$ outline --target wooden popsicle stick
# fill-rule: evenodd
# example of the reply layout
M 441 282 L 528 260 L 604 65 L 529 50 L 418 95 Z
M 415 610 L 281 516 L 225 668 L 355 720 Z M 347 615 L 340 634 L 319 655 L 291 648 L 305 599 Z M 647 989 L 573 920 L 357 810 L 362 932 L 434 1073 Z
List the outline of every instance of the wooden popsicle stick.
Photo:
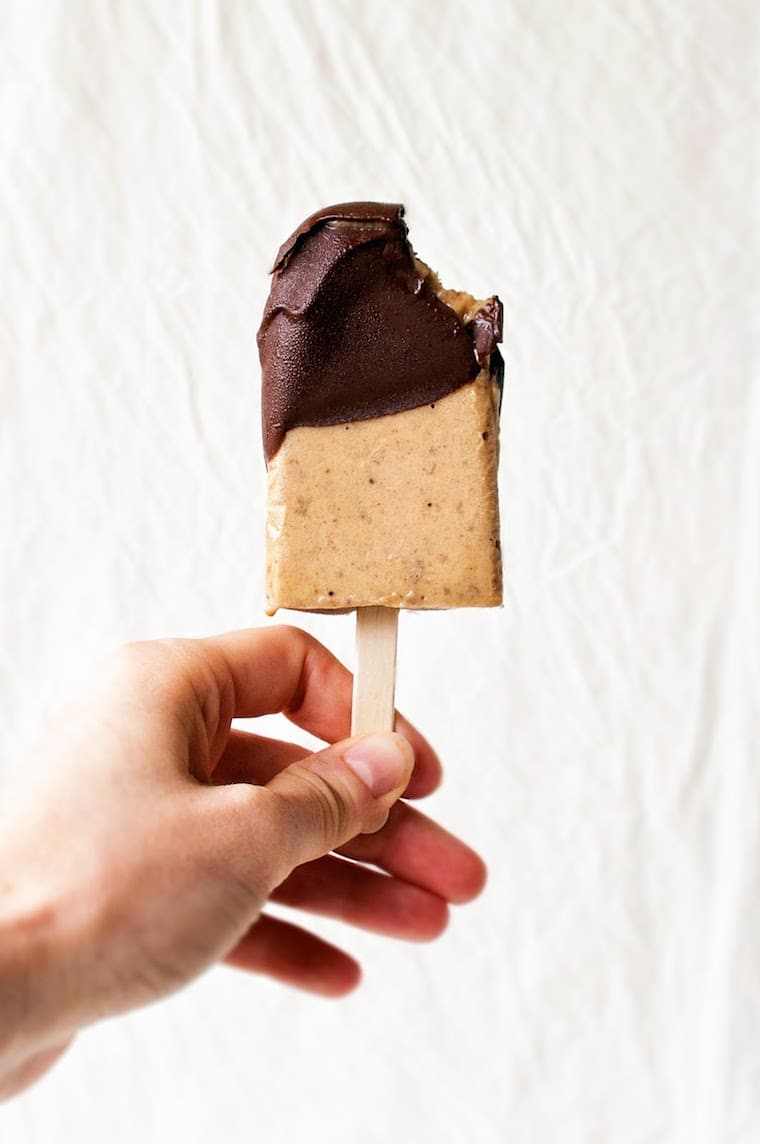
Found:
M 394 730 L 394 707 L 398 612 L 398 608 L 374 607 L 359 607 L 356 612 L 356 659 L 353 688 L 351 736 Z

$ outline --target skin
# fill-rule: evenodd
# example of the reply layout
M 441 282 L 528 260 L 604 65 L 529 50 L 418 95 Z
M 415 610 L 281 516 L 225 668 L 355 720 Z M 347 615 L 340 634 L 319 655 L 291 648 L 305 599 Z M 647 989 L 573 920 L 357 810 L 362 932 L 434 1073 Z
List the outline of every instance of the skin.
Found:
M 271 627 L 197 640 L 166 640 L 127 645 L 103 667 L 83 698 L 64 710 L 20 768 L 17 789 L 3 792 L 0 826 L 0 1097 L 11 1096 L 42 1076 L 86 1024 L 166 996 L 219 960 L 323 996 L 340 997 L 358 985 L 361 969 L 352 957 L 307 930 L 262 912 L 267 899 L 392 937 L 421 942 L 438 936 L 446 926 L 449 903 L 463 903 L 478 895 L 486 877 L 482 861 L 470 848 L 404 801 L 429 795 L 441 781 L 441 764 L 429 743 L 399 715 L 395 735 L 349 740 L 351 675 L 323 646 L 297 628 Z M 237 730 L 231 721 L 276 712 L 330 745 L 315 755 L 295 744 Z

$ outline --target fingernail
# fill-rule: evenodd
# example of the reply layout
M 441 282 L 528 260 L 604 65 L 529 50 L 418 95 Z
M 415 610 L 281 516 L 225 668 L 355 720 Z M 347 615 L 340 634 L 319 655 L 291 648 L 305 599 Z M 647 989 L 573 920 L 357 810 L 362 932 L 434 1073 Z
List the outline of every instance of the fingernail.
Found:
M 355 742 L 344 754 L 344 760 L 356 775 L 370 790 L 374 798 L 379 798 L 396 788 L 405 785 L 411 775 L 414 759 L 412 747 L 402 736 L 394 733 L 369 735 Z

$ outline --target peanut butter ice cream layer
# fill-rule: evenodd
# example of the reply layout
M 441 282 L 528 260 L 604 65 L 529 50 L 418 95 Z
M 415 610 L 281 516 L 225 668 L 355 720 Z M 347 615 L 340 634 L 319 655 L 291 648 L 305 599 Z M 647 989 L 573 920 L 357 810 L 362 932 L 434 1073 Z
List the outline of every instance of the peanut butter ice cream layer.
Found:
M 267 609 L 333 609 L 372 605 L 421 609 L 496 605 L 502 602 L 498 507 L 495 491 L 497 458 L 498 391 L 485 371 L 475 380 L 430 405 L 374 419 L 324 427 L 300 427 L 290 431 L 269 467 L 269 507 L 267 533 Z

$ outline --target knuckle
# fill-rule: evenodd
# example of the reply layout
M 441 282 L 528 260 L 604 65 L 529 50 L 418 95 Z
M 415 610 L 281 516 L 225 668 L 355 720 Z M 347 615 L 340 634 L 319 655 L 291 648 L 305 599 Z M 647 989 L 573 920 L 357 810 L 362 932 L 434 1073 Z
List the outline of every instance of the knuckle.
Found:
M 234 783 L 220 789 L 218 802 L 224 807 L 225 834 L 228 845 L 224 849 L 224 873 L 234 878 L 245 898 L 261 905 L 270 891 L 282 877 L 281 865 L 283 850 L 282 839 L 277 837 L 275 806 L 275 796 L 267 788 L 247 783 Z
M 311 809 L 316 819 L 316 828 L 321 836 L 327 840 L 342 839 L 349 836 L 353 819 L 352 807 L 344 791 L 327 777 L 303 766 L 300 777 L 309 788 Z
M 181 640 L 147 640 L 127 642 L 117 649 L 113 657 L 113 662 L 116 670 L 127 675 L 141 675 L 147 672 L 154 674 L 165 670 L 177 653 L 172 645 L 181 644 Z
M 234 810 L 238 811 L 246 824 L 253 823 L 259 824 L 266 816 L 267 807 L 271 799 L 271 792 L 265 787 L 246 782 L 231 783 L 223 788 L 226 800 Z
M 129 641 L 117 648 L 112 657 L 112 662 L 116 667 L 127 671 L 132 670 L 142 665 L 145 661 L 150 644 L 145 641 Z
M 153 640 L 126 642 L 114 653 L 112 665 L 116 677 L 132 684 L 138 684 L 148 689 L 153 696 L 162 699 L 176 700 L 186 693 L 197 691 L 196 678 L 199 674 L 192 641 L 179 638 L 165 638 Z
M 311 637 L 304 631 L 292 625 L 284 624 L 277 624 L 268 629 L 271 638 L 279 641 L 285 646 L 307 647 L 311 644 L 313 637 Z
M 272 626 L 271 631 L 282 638 L 293 639 L 302 639 L 305 633 L 294 625 L 286 624 L 277 624 Z

